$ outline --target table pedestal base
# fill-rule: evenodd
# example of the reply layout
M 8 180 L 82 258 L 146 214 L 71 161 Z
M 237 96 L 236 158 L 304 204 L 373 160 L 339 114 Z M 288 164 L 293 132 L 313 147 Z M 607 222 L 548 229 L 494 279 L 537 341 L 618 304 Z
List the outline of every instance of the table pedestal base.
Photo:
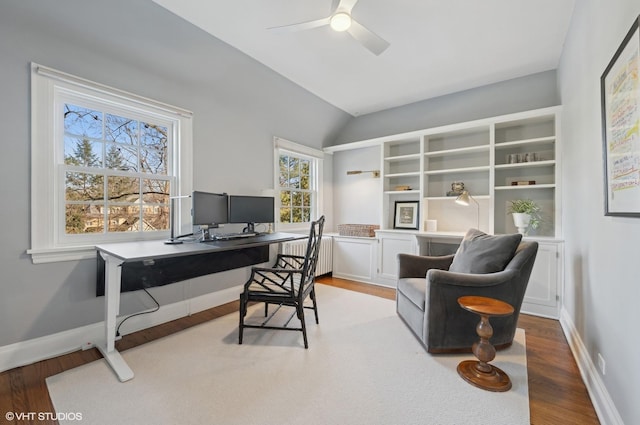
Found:
M 498 367 L 485 363 L 485 366 L 488 366 L 488 371 L 483 371 L 482 368 L 481 362 L 473 360 L 467 360 L 460 363 L 457 368 L 458 374 L 467 382 L 481 389 L 497 392 L 504 392 L 510 390 L 512 386 L 510 379 L 507 374 Z

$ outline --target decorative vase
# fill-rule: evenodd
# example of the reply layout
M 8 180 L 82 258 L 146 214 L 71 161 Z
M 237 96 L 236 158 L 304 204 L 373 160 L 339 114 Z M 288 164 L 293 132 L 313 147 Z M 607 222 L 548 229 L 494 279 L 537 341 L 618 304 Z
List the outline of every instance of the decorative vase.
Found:
M 515 226 L 517 227 L 519 234 L 526 235 L 530 223 L 531 217 L 528 213 L 512 213 Z

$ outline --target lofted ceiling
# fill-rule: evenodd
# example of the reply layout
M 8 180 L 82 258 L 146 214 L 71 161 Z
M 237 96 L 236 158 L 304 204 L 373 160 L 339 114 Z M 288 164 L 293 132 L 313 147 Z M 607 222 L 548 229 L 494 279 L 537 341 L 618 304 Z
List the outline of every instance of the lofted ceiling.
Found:
M 391 44 L 381 55 L 374 55 L 346 32 L 336 32 L 326 26 L 295 32 L 274 31 L 269 28 L 326 18 L 332 13 L 332 0 L 152 0 L 160 5 L 248 55 L 329 103 L 355 116 L 366 114 L 468 89 L 557 68 L 576 0 L 358 0 L 352 10 L 352 18 Z

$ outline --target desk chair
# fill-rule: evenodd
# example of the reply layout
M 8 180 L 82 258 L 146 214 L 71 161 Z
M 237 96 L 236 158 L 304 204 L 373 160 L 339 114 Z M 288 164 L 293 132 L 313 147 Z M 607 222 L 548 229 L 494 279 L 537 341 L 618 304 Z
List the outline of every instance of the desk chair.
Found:
M 301 331 L 303 335 L 305 349 L 308 348 L 304 311 L 305 307 L 314 310 L 316 323 L 319 323 L 314 285 L 315 281 L 315 273 L 325 218 L 323 216 L 311 224 L 305 256 L 278 254 L 274 264 L 271 268 L 259 267 L 253 267 L 249 280 L 245 283 L 243 291 L 240 295 L 239 326 L 239 344 L 243 343 L 243 329 L 248 328 L 256 328 Z M 247 313 L 247 306 L 249 302 L 265 302 L 265 321 L 259 325 L 245 324 L 245 317 Z M 283 326 L 269 326 L 269 321 L 282 306 L 292 306 L 295 310 Z M 287 327 L 294 314 L 300 320 L 300 327 Z M 269 316 L 269 304 L 279 305 L 277 309 Z M 304 303 L 308 296 L 312 300 L 312 306 L 305 306 Z

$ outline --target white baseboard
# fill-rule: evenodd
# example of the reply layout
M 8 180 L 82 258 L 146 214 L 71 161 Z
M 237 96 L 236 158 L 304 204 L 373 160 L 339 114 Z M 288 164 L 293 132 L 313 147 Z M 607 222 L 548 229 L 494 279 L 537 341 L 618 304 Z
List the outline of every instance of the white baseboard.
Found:
M 50 335 L 0 347 L 0 372 L 62 355 L 70 352 L 93 347 L 95 341 L 104 340 L 104 321 Z M 233 301 L 237 300 L 243 286 L 235 286 L 230 288 L 214 292 L 186 300 L 162 306 L 157 312 L 133 317 L 122 326 L 120 333 L 124 335 L 164 323 Z
M 568 342 L 584 382 L 601 424 L 606 425 L 625 425 L 599 374 L 584 344 L 581 339 L 569 314 L 563 307 L 560 313 L 560 323 Z

